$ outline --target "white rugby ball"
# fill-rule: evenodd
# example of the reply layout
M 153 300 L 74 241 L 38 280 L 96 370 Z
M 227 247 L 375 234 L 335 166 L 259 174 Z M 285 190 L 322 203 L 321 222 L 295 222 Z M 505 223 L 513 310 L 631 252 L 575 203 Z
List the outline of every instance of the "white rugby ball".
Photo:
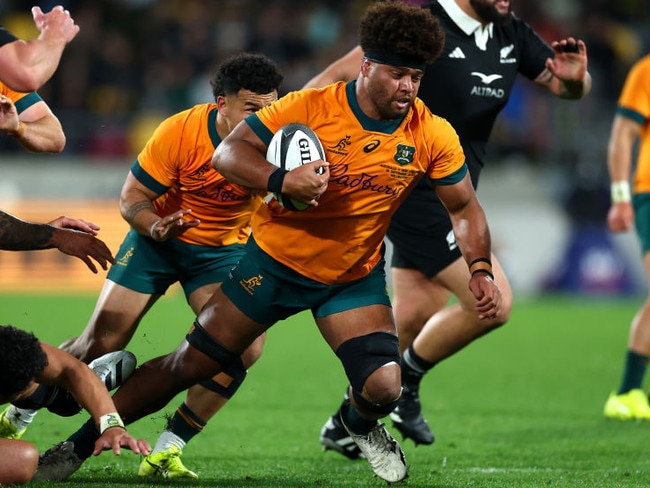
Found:
M 325 161 L 325 151 L 318 137 L 313 130 L 304 124 L 292 123 L 283 127 L 275 133 L 268 147 L 266 159 L 273 164 L 288 171 L 292 170 L 310 162 L 321 159 Z M 273 194 L 280 205 L 290 210 L 304 211 L 311 206 L 285 196 L 279 193 Z M 324 170 L 319 168 L 320 173 Z

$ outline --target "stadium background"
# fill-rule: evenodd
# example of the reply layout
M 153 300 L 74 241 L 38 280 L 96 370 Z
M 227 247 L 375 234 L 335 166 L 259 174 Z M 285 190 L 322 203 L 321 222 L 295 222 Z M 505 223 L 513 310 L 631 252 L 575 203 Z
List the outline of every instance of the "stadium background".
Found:
M 46 11 L 58 3 L 69 9 L 82 31 L 66 50 L 56 74 L 39 92 L 63 123 L 68 141 L 65 151 L 58 155 L 29 155 L 9 137 L 0 136 L 0 208 L 28 220 L 49 221 L 62 214 L 92 220 L 102 226 L 100 235 L 115 252 L 127 227 L 117 211 L 117 199 L 122 182 L 134 158 L 159 121 L 174 112 L 211 99 L 209 78 L 223 58 L 243 50 L 262 52 L 277 60 L 285 74 L 283 93 L 299 88 L 312 76 L 356 44 L 357 22 L 368 1 L 152 0 L 81 0 L 52 2 L 3 1 L 0 5 L 0 22 L 25 40 L 36 36 L 28 7 L 34 4 Z M 513 9 L 548 41 L 571 35 L 586 41 L 594 89 L 588 97 L 577 103 L 560 102 L 523 79 L 499 120 L 490 143 L 489 167 L 482 177 L 479 195 L 486 208 L 493 232 L 495 248 L 510 275 L 515 293 L 533 295 L 549 292 L 621 295 L 644 293 L 645 287 L 638 263 L 638 245 L 632 235 L 611 236 L 604 225 L 609 199 L 606 163 L 606 145 L 617 96 L 628 68 L 650 48 L 650 4 L 644 0 L 601 1 L 593 0 L 513 0 Z M 0 291 L 86 292 L 97 294 L 105 274 L 91 275 L 82 262 L 53 251 L 20 253 L 0 252 Z

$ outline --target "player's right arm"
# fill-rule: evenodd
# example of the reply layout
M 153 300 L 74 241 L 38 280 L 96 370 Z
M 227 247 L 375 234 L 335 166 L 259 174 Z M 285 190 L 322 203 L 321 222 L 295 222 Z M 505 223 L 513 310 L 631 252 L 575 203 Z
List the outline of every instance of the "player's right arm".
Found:
M 120 454 L 120 447 L 126 447 L 137 453 L 149 454 L 151 448 L 147 442 L 133 438 L 126 430 L 108 390 L 96 374 L 85 364 L 66 352 L 42 342 L 41 346 L 47 357 L 48 363 L 41 375 L 34 379 L 39 383 L 58 386 L 70 392 L 81 406 L 90 413 L 100 432 L 102 444 L 113 450 L 116 455 Z
M 357 46 L 340 58 L 333 62 L 320 73 L 315 76 L 310 80 L 306 84 L 303 88 L 318 88 L 340 81 L 349 81 L 357 78 L 363 58 L 363 52 L 360 46 Z
M 43 13 L 40 7 L 32 7 L 32 13 L 35 24 L 40 33 L 39 37 L 30 41 L 18 40 L 6 44 L 0 47 L 0 79 L 16 91 L 27 92 L 37 91 L 53 74 L 58 66 L 60 59 L 65 47 L 79 33 L 79 27 L 71 17 L 69 12 L 61 6 L 57 6 L 47 13 Z
M 191 209 L 183 209 L 166 216 L 160 216 L 156 210 L 153 203 L 160 195 L 143 184 L 134 176 L 133 172 L 129 172 L 121 191 L 120 200 L 120 211 L 122 216 L 137 233 L 151 238 L 158 242 L 163 242 L 179 236 L 190 228 L 198 226 L 201 222 L 197 219 L 185 219 L 184 217 L 191 213 Z

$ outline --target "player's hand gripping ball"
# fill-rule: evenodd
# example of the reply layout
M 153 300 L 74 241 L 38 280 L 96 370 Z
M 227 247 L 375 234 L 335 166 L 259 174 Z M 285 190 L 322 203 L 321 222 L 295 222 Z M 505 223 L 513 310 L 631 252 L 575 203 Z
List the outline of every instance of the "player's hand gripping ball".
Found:
M 266 159 L 273 164 L 288 171 L 292 170 L 307 163 L 320 159 L 325 160 L 325 151 L 318 137 L 313 130 L 303 124 L 292 123 L 283 127 L 275 133 L 268 147 Z M 290 210 L 301 211 L 308 209 L 310 205 L 288 197 L 279 193 L 274 193 L 275 198 L 281 206 Z M 320 172 L 324 170 L 319 167 Z

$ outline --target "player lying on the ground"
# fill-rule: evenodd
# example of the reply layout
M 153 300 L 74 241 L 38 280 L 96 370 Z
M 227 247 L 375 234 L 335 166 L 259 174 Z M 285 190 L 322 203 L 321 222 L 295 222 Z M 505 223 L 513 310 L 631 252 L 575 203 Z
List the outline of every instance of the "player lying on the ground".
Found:
M 134 439 L 126 430 L 107 389 L 98 374 L 107 380 L 110 375 L 112 381 L 110 387 L 114 388 L 118 386 L 115 366 L 119 363 L 126 366 L 123 376 L 131 373 L 135 367 L 135 360 L 130 358 L 128 353 L 122 351 L 98 359 L 92 366 L 95 370 L 60 349 L 39 341 L 34 335 L 9 325 L 0 326 L 0 403 L 17 402 L 33 394 L 42 384 L 51 387 L 43 391 L 42 405 L 75 414 L 82 406 L 90 413 L 98 430 L 99 436 L 95 445 L 98 453 L 109 449 L 119 456 L 121 447 L 131 449 L 134 453 L 147 455 L 151 449 L 147 441 Z M 0 485 L 25 483 L 32 479 L 37 469 L 38 451 L 33 444 L 17 439 L 0 439 Z

